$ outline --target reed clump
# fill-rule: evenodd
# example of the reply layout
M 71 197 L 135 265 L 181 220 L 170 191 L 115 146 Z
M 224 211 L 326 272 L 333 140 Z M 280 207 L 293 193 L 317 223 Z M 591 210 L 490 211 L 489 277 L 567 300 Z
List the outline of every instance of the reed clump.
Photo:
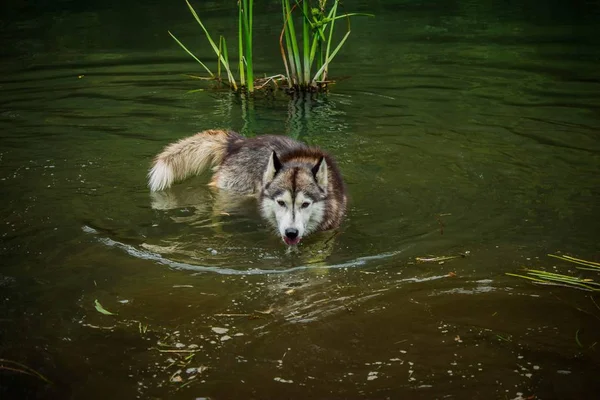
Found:
M 339 0 L 320 0 L 311 2 L 310 0 L 281 0 L 282 10 L 282 27 L 279 39 L 279 45 L 285 73 L 255 78 L 253 59 L 253 19 L 254 7 L 253 0 L 238 0 L 238 33 L 237 38 L 238 60 L 237 77 L 233 71 L 226 40 L 221 34 L 216 42 L 189 1 L 185 0 L 190 11 L 204 33 L 217 59 L 216 73 L 190 51 L 171 31 L 167 32 L 175 41 L 208 72 L 208 76 L 200 78 L 225 83 L 232 91 L 252 93 L 256 90 L 275 87 L 291 93 L 298 92 L 312 92 L 325 91 L 332 81 L 329 76 L 329 66 L 347 40 L 351 32 L 350 25 L 350 17 L 359 16 L 374 16 L 366 13 L 339 13 Z M 333 40 L 337 21 L 342 19 L 346 20 L 346 32 L 336 44 Z

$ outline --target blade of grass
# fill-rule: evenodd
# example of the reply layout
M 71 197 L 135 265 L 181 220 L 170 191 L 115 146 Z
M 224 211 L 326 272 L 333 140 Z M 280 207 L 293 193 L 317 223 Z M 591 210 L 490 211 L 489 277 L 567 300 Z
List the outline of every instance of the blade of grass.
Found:
M 288 82 L 288 85 L 291 87 L 292 83 L 290 75 L 290 69 L 288 65 L 287 57 L 286 52 L 283 45 L 284 37 L 286 35 L 287 29 L 287 25 L 284 23 L 282 30 L 280 34 L 279 42 L 280 44 L 280 50 L 284 64 L 284 65 L 286 72 L 286 78 Z M 288 46 L 289 41 L 286 40 L 286 45 L 289 52 L 289 44 Z M 283 12 L 284 20 L 285 18 L 285 9 Z
M 168 32 L 169 34 L 179 45 L 182 48 L 192 57 L 212 76 L 210 77 L 214 77 L 214 75 L 210 69 L 201 61 L 189 50 L 169 31 Z
M 600 267 L 600 263 L 593 262 L 588 260 L 581 259 L 570 256 L 566 256 L 550 255 L 549 253 L 549 256 L 551 256 L 564 259 L 566 260 L 573 261 L 583 262 L 591 265 L 598 266 Z
M 323 10 L 324 4 L 319 4 L 321 8 L 317 9 L 317 14 L 311 9 L 311 17 L 304 13 L 304 17 L 308 19 L 312 18 L 311 26 L 313 33 L 313 39 L 311 47 L 310 61 L 311 69 L 314 64 L 315 58 L 318 54 L 317 62 L 315 66 L 317 70 L 323 65 L 323 43 L 326 41 L 325 32 L 327 25 L 326 18 L 324 18 L 324 12 Z
M 561 279 L 567 281 L 581 282 L 581 279 L 576 277 L 566 275 L 551 273 L 545 271 L 533 270 L 527 270 L 528 274 L 545 278 L 550 278 Z
M 310 49 L 310 56 L 309 61 L 310 65 L 312 65 L 314 61 L 318 46 L 320 40 L 318 35 L 314 35 L 312 41 L 312 43 Z
M 252 8 L 253 0 L 243 0 L 244 7 L 243 11 L 244 29 L 246 48 L 245 58 L 246 60 L 247 86 L 249 92 L 252 93 L 254 90 L 253 65 L 252 46 Z
M 583 262 L 587 264 L 600 267 L 600 263 L 593 262 L 588 260 L 579 259 L 574 257 L 569 256 L 565 256 L 563 257 L 567 259 L 573 261 Z
M 220 81 L 221 79 L 221 64 L 220 59 L 218 56 L 217 71 L 217 77 Z M 222 35 L 221 34 L 219 41 L 219 55 L 222 54 L 222 44 L 224 39 Z
M 598 291 L 593 289 L 581 287 L 578 285 L 570 284 L 572 283 L 559 282 L 543 279 L 534 278 L 529 276 L 522 275 L 510 273 L 504 273 L 507 275 L 525 279 L 530 280 L 534 283 L 542 285 L 554 286 L 567 287 L 569 288 L 590 291 Z
M 315 75 L 316 76 L 312 79 L 317 82 L 317 77 L 319 77 L 336 55 L 347 39 L 351 32 L 350 30 L 349 30 L 342 39 L 338 45 L 331 54 L 326 59 L 324 64 Z
M 600 291 L 600 288 L 595 288 L 587 283 L 575 281 L 547 275 L 536 275 L 534 274 L 537 278 L 545 281 L 556 282 L 573 287 L 591 291 Z
M 596 272 L 600 272 L 600 268 L 596 267 L 588 267 L 590 268 L 582 267 L 575 267 L 579 270 L 592 271 Z
M 242 2 L 238 0 L 238 47 L 239 61 L 239 65 L 240 85 L 245 86 L 245 75 L 243 59 L 244 59 L 243 52 L 243 19 Z
M 212 39 L 208 31 L 204 25 L 201 21 L 194 9 L 191 5 L 188 0 L 185 0 L 187 5 L 195 19 L 203 30 L 208 40 L 214 51 L 220 58 L 228 74 L 228 78 L 232 87 L 237 91 L 237 86 L 233 75 L 230 70 L 229 65 L 225 61 L 223 57 L 219 55 L 218 48 L 215 43 Z
M 303 84 L 309 85 L 310 75 L 310 69 L 311 65 L 310 60 L 310 21 L 308 15 L 308 0 L 302 0 L 303 12 L 303 54 L 304 58 L 303 79 Z
M 9 367 L 4 365 L 0 365 L 0 369 L 4 369 L 22 373 L 37 377 L 49 384 L 53 383 L 43 375 L 32 368 L 18 362 L 6 359 L 0 359 L 0 364 L 10 364 L 18 366 L 23 369 L 18 369 L 13 367 Z
M 328 15 L 328 18 L 331 18 L 331 22 L 329 25 L 329 37 L 328 35 L 327 45 L 325 53 L 325 61 L 329 57 L 334 29 L 337 11 L 338 4 L 338 0 L 335 0 L 334 4 Z M 324 61 L 320 68 L 325 67 L 321 79 L 324 80 L 327 78 L 328 70 L 328 65 Z M 319 79 L 320 74 L 315 74 L 315 81 Z
M 336 49 L 332 55 L 331 50 L 331 44 L 336 20 L 343 18 L 348 18 L 349 23 L 349 17 L 354 16 L 368 16 L 373 17 L 373 14 L 363 13 L 348 13 L 338 16 L 337 11 L 339 0 L 335 0 L 335 1 L 327 17 L 321 22 L 329 25 L 329 33 L 327 41 L 327 46 L 325 52 L 325 61 L 315 76 L 314 80 L 318 81 L 320 77 L 322 81 L 327 79 L 327 77 L 329 64 L 337 52 Z M 350 27 L 348 27 L 348 32 L 342 41 L 345 41 L 350 32 Z M 338 51 L 341 46 L 338 46 Z
M 223 48 L 222 59 L 223 57 L 227 65 L 229 65 L 228 53 L 226 41 L 224 37 L 222 37 L 223 44 Z
M 295 78 L 297 83 L 301 83 L 300 82 L 302 75 L 302 67 L 300 61 L 300 53 L 298 47 L 292 14 L 293 9 L 297 6 L 290 8 L 289 0 L 284 0 L 285 16 L 285 22 L 287 26 L 288 31 L 287 32 L 289 35 L 293 58 L 296 71 L 295 72 Z
M 546 283 L 546 281 L 541 279 L 535 278 L 529 276 L 517 274 L 511 273 L 504 273 L 509 276 L 517 277 L 542 283 Z
M 580 278 L 568 275 L 566 275 L 555 273 L 540 270 L 528 269 L 527 270 L 528 273 L 537 275 L 542 276 L 549 276 L 562 279 L 575 281 L 580 282 L 586 282 L 592 284 L 599 285 L 600 287 L 600 283 L 595 283 L 592 279 L 586 278 Z
M 568 256 L 562 256 L 558 255 L 548 254 L 548 256 L 559 259 L 565 261 L 582 265 L 589 267 L 596 270 L 600 270 L 600 263 L 596 263 L 591 261 L 580 259 Z
M 95 309 L 99 312 L 106 315 L 118 315 L 107 310 L 101 305 L 97 299 L 95 301 Z
M 188 77 L 192 79 L 203 80 L 210 80 L 215 78 L 209 77 L 203 77 L 194 75 L 186 74 L 181 74 L 184 76 Z
M 287 22 L 284 26 L 285 40 L 286 42 L 287 56 L 289 60 L 291 73 L 291 81 L 289 78 L 288 80 L 289 87 L 298 84 L 298 71 L 300 66 L 296 64 L 296 59 L 294 49 L 291 43 L 292 43 L 291 34 Z
M 364 13 L 345 13 L 347 14 L 340 15 L 330 19 L 334 20 L 341 19 L 343 18 L 355 16 L 362 16 L 375 17 L 375 15 L 374 14 Z M 329 23 L 329 19 L 327 19 L 323 21 Z

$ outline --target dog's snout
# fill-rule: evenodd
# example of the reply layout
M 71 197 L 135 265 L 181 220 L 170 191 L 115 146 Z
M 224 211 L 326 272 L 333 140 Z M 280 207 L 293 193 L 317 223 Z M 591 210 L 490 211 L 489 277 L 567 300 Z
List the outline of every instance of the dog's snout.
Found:
M 296 239 L 298 236 L 298 230 L 294 228 L 287 228 L 285 231 L 285 236 L 290 239 Z

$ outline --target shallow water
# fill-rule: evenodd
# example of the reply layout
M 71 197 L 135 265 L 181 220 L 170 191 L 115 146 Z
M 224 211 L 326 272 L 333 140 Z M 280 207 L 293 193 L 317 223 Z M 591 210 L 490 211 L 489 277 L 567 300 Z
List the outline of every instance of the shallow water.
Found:
M 207 85 L 183 76 L 201 71 L 165 33 L 170 28 L 203 59 L 210 59 L 210 51 L 184 4 L 55 1 L 33 5 L 12 0 L 0 6 L 2 52 L 0 68 L 0 191 L 2 198 L 0 237 L 0 358 L 25 364 L 51 380 L 0 368 L 1 398 L 146 398 L 501 398 L 582 399 L 598 392 L 600 313 L 589 294 L 558 287 L 539 287 L 506 275 L 524 266 L 581 274 L 573 266 L 545 255 L 560 252 L 599 262 L 600 214 L 600 41 L 596 32 L 600 8 L 591 2 L 561 8 L 540 1 L 521 6 L 444 1 L 436 3 L 346 1 L 346 11 L 371 11 L 377 18 L 354 18 L 351 37 L 330 72 L 342 78 L 328 95 L 291 100 L 284 96 L 249 101 L 217 91 L 187 92 Z M 234 212 L 220 213 L 217 194 L 206 187 L 207 176 L 196 177 L 152 197 L 144 184 L 150 160 L 168 142 L 216 126 L 248 134 L 286 134 L 327 150 L 337 158 L 348 186 L 350 204 L 347 219 L 338 231 L 314 235 L 290 254 L 262 221 L 251 198 Z M 270 2 L 257 8 L 255 69 L 270 75 L 283 70 L 278 57 L 279 5 Z M 234 12 L 227 6 L 209 2 L 196 6 L 208 25 L 234 39 Z M 464 255 L 440 264 L 417 262 L 417 257 Z M 94 309 L 95 299 L 116 315 L 105 315 Z

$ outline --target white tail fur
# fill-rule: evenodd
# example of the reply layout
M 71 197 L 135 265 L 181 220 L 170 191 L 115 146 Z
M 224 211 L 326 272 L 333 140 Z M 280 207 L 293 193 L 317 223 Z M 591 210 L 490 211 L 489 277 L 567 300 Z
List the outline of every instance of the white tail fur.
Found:
M 154 192 L 163 190 L 168 188 L 175 182 L 182 180 L 191 175 L 199 174 L 205 170 L 209 164 L 216 165 L 220 164 L 224 156 L 227 143 L 229 136 L 228 132 L 221 130 L 207 130 L 169 145 L 159 154 L 155 158 L 153 165 L 148 174 L 149 181 L 147 186 Z

